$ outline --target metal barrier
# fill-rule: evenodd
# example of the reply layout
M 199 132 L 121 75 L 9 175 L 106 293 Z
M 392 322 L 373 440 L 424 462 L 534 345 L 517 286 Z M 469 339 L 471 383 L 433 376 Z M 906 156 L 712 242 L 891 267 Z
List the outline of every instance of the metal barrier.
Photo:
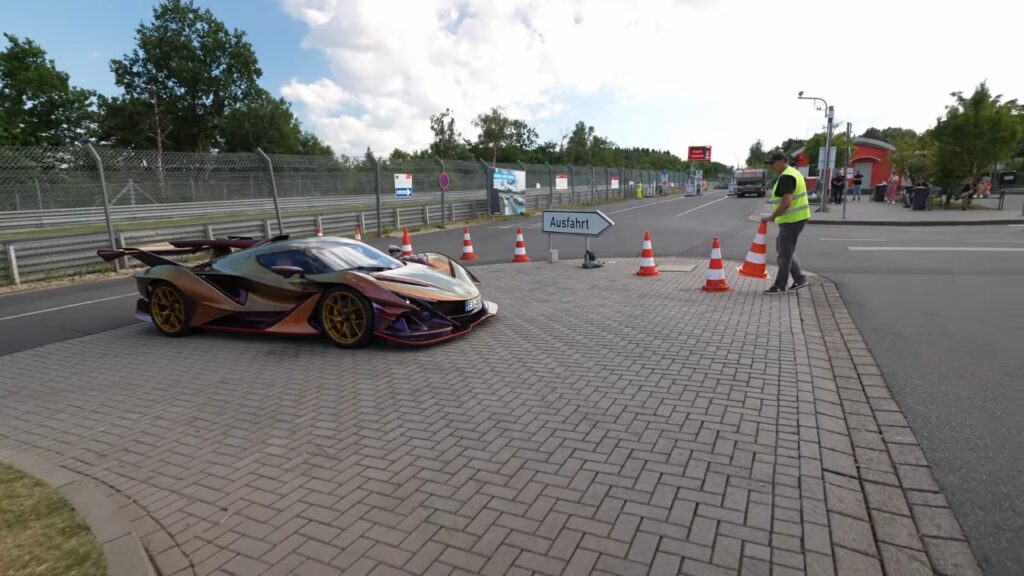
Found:
M 8 241 L 0 243 L 0 285 L 15 285 L 82 274 L 111 271 L 140 265 L 129 261 L 106 263 L 96 256 L 96 251 L 111 247 L 106 230 L 97 233 Z M 266 237 L 277 233 L 276 217 L 224 222 L 202 223 L 117 232 L 117 241 L 120 246 L 141 246 L 175 240 L 238 236 Z M 288 234 L 298 237 L 314 236 L 319 223 L 325 235 L 353 237 L 357 225 L 365 235 L 377 229 L 376 210 L 364 210 L 289 216 L 284 214 L 283 221 Z M 404 206 L 392 204 L 381 211 L 381 226 L 395 231 L 405 227 L 440 226 L 442 206 L 438 203 Z M 548 208 L 571 205 L 574 199 L 590 200 L 591 191 L 596 202 L 626 198 L 626 189 L 606 190 L 578 187 L 549 195 L 547 191 L 531 194 L 527 190 L 526 209 L 537 211 Z M 488 215 L 488 202 L 486 198 L 471 198 L 468 192 L 462 197 L 446 202 L 447 222 L 469 221 Z

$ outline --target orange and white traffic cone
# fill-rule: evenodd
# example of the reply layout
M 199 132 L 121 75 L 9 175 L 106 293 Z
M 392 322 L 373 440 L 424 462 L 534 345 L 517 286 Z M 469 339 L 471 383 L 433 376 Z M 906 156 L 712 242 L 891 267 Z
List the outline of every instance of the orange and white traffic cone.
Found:
M 403 237 L 402 251 L 401 256 L 411 256 L 414 254 L 412 249 L 409 232 L 405 227 Z
M 769 279 L 769 275 L 766 269 L 766 261 L 767 247 L 766 243 L 767 225 L 765 222 L 761 222 L 755 237 L 744 262 L 737 272 L 742 276 L 763 279 Z
M 316 236 L 319 237 L 323 237 L 323 234 L 321 226 L 317 225 L 315 231 L 316 229 Z
M 521 227 L 517 227 L 517 231 L 514 256 L 512 260 L 514 262 L 530 262 L 530 259 L 527 254 Z
M 362 240 L 360 229 L 358 226 L 355 228 L 355 232 L 354 239 L 361 242 Z
M 477 257 L 474 252 L 468 226 L 464 228 L 463 250 L 462 253 L 461 260 L 475 260 Z
M 709 292 L 722 292 L 731 290 L 725 279 L 719 239 L 716 236 L 713 240 L 712 250 L 710 263 L 705 284 L 701 289 Z
M 640 267 L 636 274 L 642 276 L 655 276 L 660 275 L 654 262 L 654 257 L 650 233 L 649 231 L 645 231 L 645 235 L 643 243 L 641 258 Z

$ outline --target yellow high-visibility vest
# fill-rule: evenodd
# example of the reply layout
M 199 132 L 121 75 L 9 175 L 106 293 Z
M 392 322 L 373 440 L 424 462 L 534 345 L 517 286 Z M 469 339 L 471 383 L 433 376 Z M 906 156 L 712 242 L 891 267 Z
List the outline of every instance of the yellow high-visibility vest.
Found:
M 794 177 L 796 181 L 796 188 L 792 195 L 792 203 L 785 213 L 775 218 L 775 222 L 779 224 L 791 223 L 809 219 L 811 214 L 807 192 L 807 187 L 803 175 L 795 168 L 791 166 L 787 166 L 785 170 L 780 174 L 779 178 L 784 175 L 788 175 Z M 771 201 L 773 208 L 777 208 L 782 199 L 776 196 L 775 192 L 778 187 L 778 178 L 772 188 Z

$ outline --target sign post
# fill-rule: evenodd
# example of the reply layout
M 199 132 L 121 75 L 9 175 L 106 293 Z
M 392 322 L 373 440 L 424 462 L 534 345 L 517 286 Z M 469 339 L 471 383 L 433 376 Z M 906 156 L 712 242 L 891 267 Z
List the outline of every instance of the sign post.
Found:
M 585 237 L 585 251 L 582 268 L 588 269 L 600 267 L 604 264 L 596 260 L 596 256 L 590 249 L 590 238 L 600 236 L 608 229 L 614 226 L 614 222 L 599 210 L 591 211 L 576 211 L 548 210 L 543 212 L 542 219 L 542 231 L 546 234 L 565 234 Z
M 442 227 L 446 226 L 446 212 L 445 193 L 449 186 L 450 182 L 449 176 L 446 172 L 442 171 L 438 178 L 438 184 L 441 191 L 442 221 Z

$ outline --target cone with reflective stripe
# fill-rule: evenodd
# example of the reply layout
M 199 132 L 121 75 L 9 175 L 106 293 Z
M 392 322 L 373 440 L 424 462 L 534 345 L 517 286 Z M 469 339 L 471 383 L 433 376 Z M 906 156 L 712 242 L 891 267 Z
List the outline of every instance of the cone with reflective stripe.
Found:
M 766 261 L 767 247 L 766 243 L 767 225 L 765 222 L 761 222 L 756 235 L 749 250 L 745 260 L 741 267 L 739 267 L 738 272 L 741 276 L 763 279 L 769 279 L 769 275 L 766 269 Z
M 321 226 L 317 225 L 316 228 L 316 236 L 319 237 L 323 237 L 323 234 Z
M 361 242 L 362 240 L 360 229 L 358 226 L 355 228 L 355 232 L 354 239 Z
M 643 243 L 643 247 L 641 257 L 640 267 L 636 274 L 642 276 L 656 276 L 660 274 L 655 265 L 650 233 L 649 231 L 645 231 L 645 235 Z
M 414 254 L 412 249 L 409 232 L 405 227 L 403 237 L 402 251 L 401 256 L 411 256 Z
M 514 262 L 529 262 L 530 260 L 526 252 L 525 242 L 523 236 L 521 227 L 517 227 L 517 231 L 514 256 L 512 260 Z
M 731 289 L 727 284 L 725 279 L 719 239 L 715 236 L 713 243 L 710 263 L 707 275 L 706 284 L 702 286 L 702 290 L 710 292 L 719 292 L 730 291 Z
M 461 260 L 475 260 L 477 257 L 474 252 L 468 226 L 464 228 L 463 250 L 462 253 Z

